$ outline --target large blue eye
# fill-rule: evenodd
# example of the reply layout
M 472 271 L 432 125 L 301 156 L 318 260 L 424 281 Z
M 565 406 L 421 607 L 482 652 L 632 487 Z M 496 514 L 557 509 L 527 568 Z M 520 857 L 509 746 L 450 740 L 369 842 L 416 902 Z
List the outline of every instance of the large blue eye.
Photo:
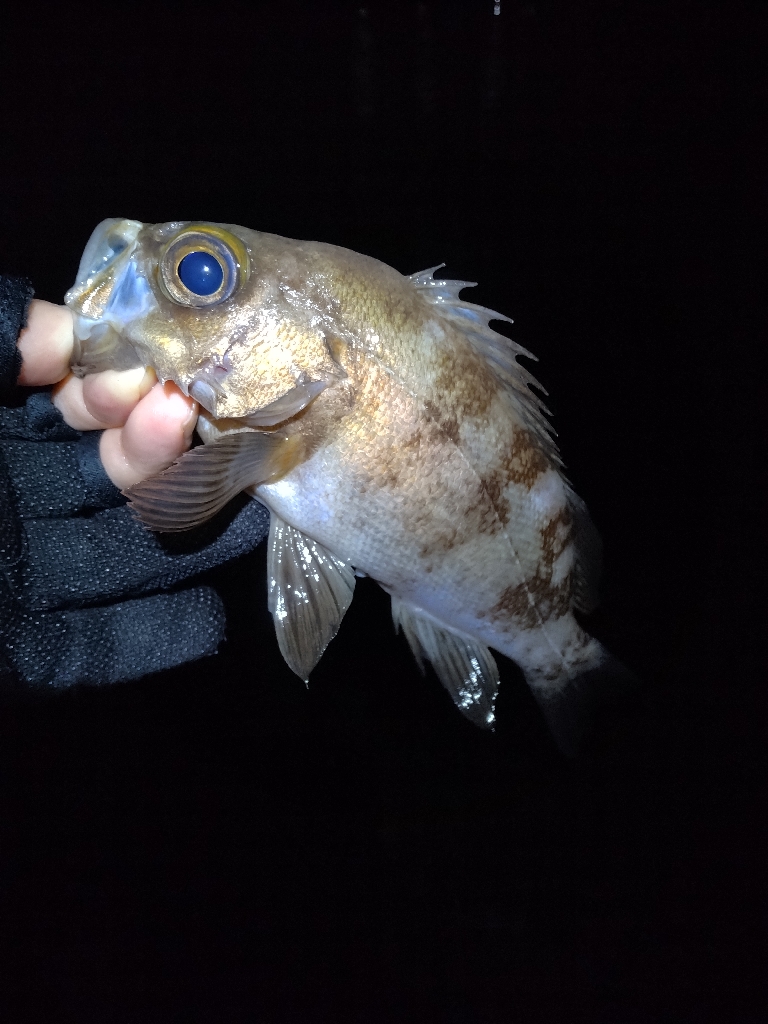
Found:
M 237 288 L 247 280 L 250 271 L 248 252 L 241 240 L 221 226 L 201 224 L 188 226 L 171 239 L 159 256 L 159 282 L 167 297 L 180 305 L 201 308 L 220 304 L 231 298 Z
M 202 251 L 194 251 L 185 256 L 178 265 L 178 276 L 185 287 L 194 294 L 202 296 L 211 295 L 218 291 L 222 284 L 224 277 L 224 271 L 220 263 L 212 254 Z

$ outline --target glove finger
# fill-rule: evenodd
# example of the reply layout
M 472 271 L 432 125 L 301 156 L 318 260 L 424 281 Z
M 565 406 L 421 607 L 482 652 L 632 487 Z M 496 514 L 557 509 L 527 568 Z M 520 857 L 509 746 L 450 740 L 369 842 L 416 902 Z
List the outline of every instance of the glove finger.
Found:
M 2 452 L 0 448 L 0 569 L 17 565 L 21 559 L 24 548 L 24 541 L 21 524 L 16 514 L 15 499 L 10 483 Z
M 0 470 L 9 482 L 16 514 L 22 519 L 71 515 L 86 509 L 112 507 L 123 504 L 124 500 L 105 472 L 99 456 L 100 432 L 90 432 L 82 435 L 65 424 L 46 393 L 39 393 L 30 398 L 23 409 L 6 410 L 4 421 L 3 465 Z
M 269 531 L 269 513 L 261 504 L 243 496 L 198 530 L 167 538 L 152 533 L 135 520 L 126 506 L 101 512 L 89 517 L 46 521 L 28 520 L 25 524 L 27 558 L 22 577 L 18 574 L 13 578 L 14 591 L 27 607 L 43 610 L 106 602 L 159 589 L 169 589 L 192 576 L 253 550 Z
M 198 587 L 171 594 L 161 594 L 127 601 L 109 606 L 23 617 L 6 649 L 6 658 L 27 685 L 66 687 L 80 683 L 103 685 L 136 678 L 215 653 L 224 635 L 225 617 L 221 599 L 211 587 Z
M 98 447 L 101 433 L 92 431 L 77 441 L 42 444 L 19 441 L 7 441 L 3 446 L 9 481 L 14 495 L 14 504 L 19 518 L 26 519 L 70 516 L 88 509 L 118 506 L 124 503 L 123 497 L 107 476 L 99 460 Z
M 22 406 L 0 407 L 0 439 L 39 441 L 76 440 L 81 435 L 78 431 L 66 424 L 60 413 L 52 403 L 50 392 L 33 392 Z

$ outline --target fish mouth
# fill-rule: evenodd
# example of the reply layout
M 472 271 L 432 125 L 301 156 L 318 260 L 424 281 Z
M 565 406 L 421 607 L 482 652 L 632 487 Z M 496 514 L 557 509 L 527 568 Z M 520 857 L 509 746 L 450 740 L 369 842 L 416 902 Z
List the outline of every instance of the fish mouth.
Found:
M 137 261 L 138 238 L 144 226 L 142 222 L 112 217 L 100 223 L 91 235 L 81 259 L 75 284 L 65 295 L 65 303 L 74 315 L 74 345 L 72 365 L 73 372 L 80 377 L 106 369 L 124 370 L 143 365 L 144 361 L 125 335 L 125 328 L 131 321 L 158 307 L 153 292 Z
M 94 229 L 84 250 L 81 258 L 75 283 L 65 298 L 74 300 L 113 263 L 117 257 L 128 249 L 134 250 L 140 232 L 144 226 L 142 222 L 118 218 L 111 218 L 103 221 Z
M 94 320 L 75 313 L 74 318 L 74 339 L 71 371 L 79 378 L 108 369 L 121 371 L 143 366 L 145 362 L 136 349 L 111 323 L 101 320 Z

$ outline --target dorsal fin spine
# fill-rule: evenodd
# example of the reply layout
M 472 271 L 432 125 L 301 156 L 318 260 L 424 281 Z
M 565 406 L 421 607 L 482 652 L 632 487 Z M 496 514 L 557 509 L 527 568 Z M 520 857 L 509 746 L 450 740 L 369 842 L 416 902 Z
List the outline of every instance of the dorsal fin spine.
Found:
M 517 362 L 518 355 L 538 361 L 537 357 L 515 342 L 493 330 L 489 325 L 493 319 L 513 323 L 509 317 L 482 306 L 459 300 L 458 295 L 463 288 L 476 286 L 474 282 L 433 278 L 434 273 L 446 264 L 441 265 L 413 274 L 408 278 L 428 302 L 465 337 L 474 350 L 478 353 L 506 391 L 525 424 L 546 454 L 559 469 L 563 466 L 554 438 L 556 434 L 546 417 L 551 413 L 539 396 L 530 390 L 529 384 L 546 395 L 546 391 L 529 371 Z

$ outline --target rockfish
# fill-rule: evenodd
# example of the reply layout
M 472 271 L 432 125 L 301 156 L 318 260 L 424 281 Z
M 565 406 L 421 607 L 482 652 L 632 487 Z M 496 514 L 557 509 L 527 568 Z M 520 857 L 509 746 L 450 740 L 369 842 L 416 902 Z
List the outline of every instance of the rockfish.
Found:
M 243 489 L 269 509 L 268 596 L 280 648 L 290 668 L 305 681 L 335 634 L 352 599 L 356 576 L 370 576 L 391 595 L 393 616 L 421 666 L 429 662 L 461 711 L 479 726 L 492 727 L 499 674 L 490 647 L 517 663 L 564 751 L 576 746 L 581 704 L 599 671 L 622 675 L 619 664 L 577 622 L 573 611 L 589 612 L 595 603 L 600 542 L 584 505 L 566 481 L 542 403 L 528 385 L 537 382 L 516 360 L 531 353 L 489 328 L 490 321 L 510 318 L 458 298 L 469 282 L 434 278 L 437 267 L 407 276 L 372 258 L 329 244 L 293 240 L 232 225 L 180 221 L 156 225 L 112 218 L 97 227 L 86 248 L 76 282 L 65 298 L 75 317 L 75 373 L 149 366 L 201 405 L 197 430 L 204 443 L 182 456 L 170 469 L 126 492 L 137 515 L 152 531 L 188 530 L 211 516 Z

